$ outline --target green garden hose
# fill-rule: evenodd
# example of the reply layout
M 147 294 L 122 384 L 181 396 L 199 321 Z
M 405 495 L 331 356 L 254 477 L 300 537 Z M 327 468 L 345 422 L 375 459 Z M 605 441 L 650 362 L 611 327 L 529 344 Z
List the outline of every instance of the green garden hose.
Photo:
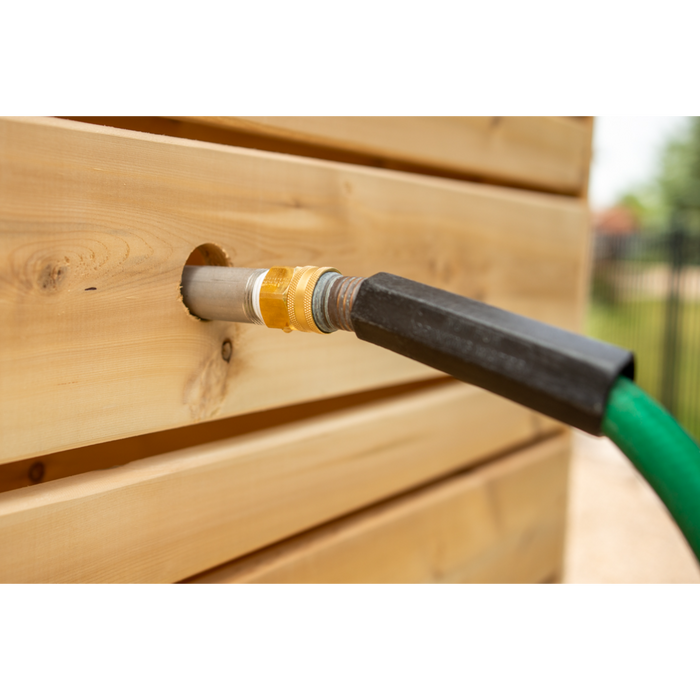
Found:
M 603 421 L 603 433 L 611 439 L 629 459 L 658 495 L 669 510 L 700 562 L 700 448 L 669 413 L 627 377 L 618 377 L 611 391 Z

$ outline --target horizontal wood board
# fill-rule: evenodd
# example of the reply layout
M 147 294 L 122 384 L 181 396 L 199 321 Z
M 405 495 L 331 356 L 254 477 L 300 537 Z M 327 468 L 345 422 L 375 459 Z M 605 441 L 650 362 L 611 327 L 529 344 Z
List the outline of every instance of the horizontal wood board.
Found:
M 360 406 L 426 389 L 458 382 L 448 376 L 435 379 L 392 386 L 300 404 L 290 405 L 264 411 L 252 413 L 121 439 L 43 455 L 4 464 L 0 470 L 0 493 L 40 483 L 44 483 L 98 469 L 107 469 L 149 457 L 251 433 Z M 556 422 L 540 414 L 531 413 L 542 431 L 556 428 Z
M 591 124 L 585 121 L 556 117 L 177 117 L 190 123 L 261 137 L 325 148 L 331 148 L 378 159 L 375 165 L 398 168 L 409 168 L 411 164 L 435 169 L 448 175 L 478 178 L 558 193 L 578 195 L 585 191 L 590 158 Z
M 557 578 L 562 569 L 568 484 L 569 436 L 563 435 L 524 449 L 480 468 L 453 476 L 325 525 L 190 579 L 188 583 L 447 583 L 452 582 L 517 583 L 540 582 Z
M 453 471 L 543 437 L 543 431 L 531 412 L 473 387 L 449 384 L 318 418 L 150 458 L 112 469 L 95 471 L 0 494 L 0 582 L 171 582 L 182 580 Z
M 0 463 L 52 452 L 290 404 L 439 376 L 436 372 L 339 332 L 329 337 L 273 331 L 255 326 L 198 321 L 190 316 L 179 300 L 179 279 L 184 262 L 196 245 L 217 243 L 235 265 L 249 267 L 308 264 L 337 266 L 343 273 L 367 276 L 383 269 L 569 328 L 579 327 L 585 281 L 588 218 L 584 203 L 566 198 L 194 142 L 48 118 L 0 120 L 0 318 L 4 340 L 0 345 Z M 222 360 L 221 345 L 230 338 L 234 348 L 230 363 Z

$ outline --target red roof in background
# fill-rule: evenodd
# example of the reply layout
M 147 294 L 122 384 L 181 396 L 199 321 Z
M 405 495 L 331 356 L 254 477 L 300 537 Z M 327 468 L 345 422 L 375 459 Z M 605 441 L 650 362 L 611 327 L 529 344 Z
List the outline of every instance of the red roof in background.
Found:
M 633 212 L 622 206 L 618 206 L 595 213 L 593 219 L 595 231 L 599 234 L 624 236 L 635 234 L 639 228 L 639 222 Z

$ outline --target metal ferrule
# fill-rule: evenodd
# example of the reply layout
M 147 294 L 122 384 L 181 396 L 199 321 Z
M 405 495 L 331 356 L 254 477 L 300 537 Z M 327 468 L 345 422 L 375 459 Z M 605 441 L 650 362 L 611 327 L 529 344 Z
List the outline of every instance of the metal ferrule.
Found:
M 318 303 L 314 305 L 314 313 L 318 308 L 317 325 L 326 332 L 331 332 L 337 330 L 354 331 L 351 315 L 352 308 L 359 289 L 365 278 L 361 277 L 351 277 L 336 275 L 331 278 L 329 274 L 320 279 L 329 278 L 323 287 L 317 286 L 317 292 L 319 296 Z
M 329 271 L 322 275 L 319 279 L 314 290 L 312 302 L 312 313 L 317 327 L 324 333 L 331 333 L 339 329 L 328 319 L 328 309 L 331 287 L 334 281 L 342 277 L 341 273 Z

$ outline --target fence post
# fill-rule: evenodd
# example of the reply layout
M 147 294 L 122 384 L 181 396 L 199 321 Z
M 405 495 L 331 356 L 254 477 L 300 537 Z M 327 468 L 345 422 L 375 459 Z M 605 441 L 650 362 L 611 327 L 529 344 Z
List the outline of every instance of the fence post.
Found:
M 662 359 L 660 397 L 663 404 L 672 415 L 677 416 L 677 385 L 680 356 L 680 349 L 681 330 L 680 323 L 681 310 L 680 301 L 681 281 L 685 257 L 685 246 L 687 235 L 677 213 L 672 220 L 672 229 L 666 241 L 668 247 L 669 273 L 669 281 L 666 301 L 664 334 Z

